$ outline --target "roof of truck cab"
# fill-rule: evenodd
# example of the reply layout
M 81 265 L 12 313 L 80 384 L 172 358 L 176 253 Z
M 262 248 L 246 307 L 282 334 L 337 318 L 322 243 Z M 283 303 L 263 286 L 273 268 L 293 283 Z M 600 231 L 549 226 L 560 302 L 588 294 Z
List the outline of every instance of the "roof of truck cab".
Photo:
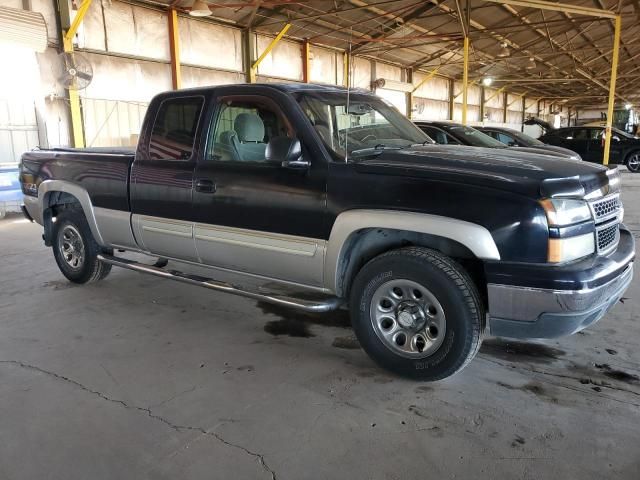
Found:
M 269 88 L 288 93 L 307 92 L 332 93 L 338 93 L 345 94 L 349 91 L 353 93 L 373 95 L 370 91 L 359 88 L 353 88 L 349 89 L 340 86 L 294 83 L 256 83 L 254 84 L 233 84 L 209 86 L 204 86 L 163 92 L 163 94 L 173 94 L 181 92 L 190 93 L 204 93 L 213 91 L 225 87 L 240 87 L 263 88 Z

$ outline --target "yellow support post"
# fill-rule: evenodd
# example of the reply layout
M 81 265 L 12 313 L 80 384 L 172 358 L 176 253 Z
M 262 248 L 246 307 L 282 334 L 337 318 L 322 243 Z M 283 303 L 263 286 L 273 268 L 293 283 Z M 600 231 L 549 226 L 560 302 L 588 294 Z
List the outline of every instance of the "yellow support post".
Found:
M 286 33 L 291 26 L 291 24 L 287 23 L 270 43 L 263 52 L 254 63 L 251 67 L 250 72 L 251 79 L 251 83 L 254 83 L 257 75 L 257 69 L 259 65 L 264 59 L 267 56 Z
M 468 97 L 468 78 L 469 56 L 469 39 L 466 35 L 464 39 L 463 52 L 463 89 L 462 94 L 463 98 L 462 109 L 462 124 L 467 126 L 467 119 Z
M 303 83 L 310 83 L 311 72 L 310 57 L 310 46 L 309 42 L 305 40 L 303 43 L 302 50 L 303 72 Z
M 181 69 L 180 54 L 179 31 L 177 10 L 174 8 L 170 8 L 168 12 L 168 27 L 169 33 L 170 55 L 172 82 L 173 89 L 181 89 Z
M 69 89 L 68 92 L 69 98 L 71 122 L 73 143 L 75 148 L 83 148 L 85 144 L 80 98 L 77 90 Z M 73 52 L 73 40 L 82 21 L 93 0 L 84 0 L 78 9 L 77 13 L 68 30 L 64 32 L 62 40 L 63 46 L 63 51 L 69 53 Z
M 72 41 L 79 27 L 83 20 L 86 13 L 92 2 L 92 0 L 84 0 L 78 9 L 75 17 L 69 28 L 64 35 L 64 43 L 69 43 L 72 50 Z
M 614 40 L 612 62 L 607 114 L 606 127 L 606 133 L 603 160 L 603 165 L 608 165 L 609 161 L 612 136 L 612 126 L 615 98 L 615 93 L 619 55 L 619 49 L 621 30 L 621 16 L 617 15 L 615 18 Z
M 343 86 L 345 87 L 349 87 L 350 79 L 349 77 L 350 63 L 349 53 L 344 51 L 343 56 Z

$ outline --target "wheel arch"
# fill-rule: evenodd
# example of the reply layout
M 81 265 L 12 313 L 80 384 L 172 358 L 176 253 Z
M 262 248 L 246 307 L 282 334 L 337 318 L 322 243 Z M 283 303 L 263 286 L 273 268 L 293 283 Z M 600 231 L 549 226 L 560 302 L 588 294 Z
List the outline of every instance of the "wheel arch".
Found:
M 347 295 L 352 281 L 359 269 L 370 259 L 386 251 L 408 245 L 420 246 L 435 249 L 448 256 L 475 262 L 486 259 L 499 260 L 500 256 L 496 245 L 490 233 L 486 228 L 476 224 L 446 217 L 421 213 L 373 210 L 352 210 L 340 214 L 334 224 L 327 247 L 325 266 L 325 282 L 327 288 L 342 297 Z
M 89 225 L 92 234 L 97 243 L 102 246 L 105 245 L 97 224 L 95 213 L 89 194 L 85 189 L 77 185 L 67 181 L 55 180 L 46 180 L 39 185 L 38 192 L 38 196 L 39 212 L 41 212 L 43 224 L 45 231 L 45 243 L 47 240 L 47 234 L 50 230 L 52 219 L 52 207 L 60 205 L 78 204 L 81 208 Z

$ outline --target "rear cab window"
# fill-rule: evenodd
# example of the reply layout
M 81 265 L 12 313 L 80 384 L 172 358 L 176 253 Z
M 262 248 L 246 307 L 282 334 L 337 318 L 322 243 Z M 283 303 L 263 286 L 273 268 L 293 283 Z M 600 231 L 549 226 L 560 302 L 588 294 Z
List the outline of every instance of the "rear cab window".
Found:
M 148 150 L 150 160 L 188 160 L 192 157 L 198 127 L 204 104 L 204 96 L 190 96 L 165 99 L 160 105 L 151 132 Z

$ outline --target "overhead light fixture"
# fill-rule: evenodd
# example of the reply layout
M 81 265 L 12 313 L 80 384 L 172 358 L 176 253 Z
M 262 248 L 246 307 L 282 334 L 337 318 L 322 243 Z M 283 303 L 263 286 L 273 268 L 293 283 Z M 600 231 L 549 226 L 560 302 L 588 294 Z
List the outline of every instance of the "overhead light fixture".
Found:
M 626 103 L 628 104 L 625 104 L 625 109 L 627 110 L 631 110 L 632 106 L 630 103 Z
M 510 55 L 510 51 L 508 48 L 508 44 L 505 42 L 504 41 L 501 45 L 501 49 L 497 56 L 502 58 L 511 56 Z
M 490 77 L 484 77 L 482 80 L 482 84 L 487 87 L 488 87 L 493 83 L 493 79 Z
M 537 68 L 536 67 L 535 57 L 530 57 L 529 60 L 528 65 L 527 63 L 526 69 L 530 69 L 529 70 Z
M 189 13 L 190 16 L 199 17 L 203 17 L 213 15 L 208 5 L 204 1 L 200 0 L 196 0 L 193 4 Z

